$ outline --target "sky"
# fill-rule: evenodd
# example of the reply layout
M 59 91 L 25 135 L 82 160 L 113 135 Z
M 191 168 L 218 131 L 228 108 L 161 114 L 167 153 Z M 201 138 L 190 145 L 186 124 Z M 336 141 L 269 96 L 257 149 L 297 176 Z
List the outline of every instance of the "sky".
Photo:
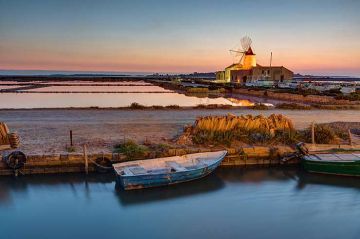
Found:
M 257 56 L 258 65 L 269 65 L 271 51 L 273 54 L 273 65 L 283 65 L 296 73 L 307 74 L 360 76 L 360 0 L 304 0 L 300 1 L 290 0 L 233 0 L 229 1 L 199 0 L 128 0 L 0 0 L 0 70 L 53 70 L 86 71 L 149 72 L 210 72 L 220 70 L 236 61 L 229 51 L 240 42 L 241 37 L 248 35 L 253 39 L 252 47 Z

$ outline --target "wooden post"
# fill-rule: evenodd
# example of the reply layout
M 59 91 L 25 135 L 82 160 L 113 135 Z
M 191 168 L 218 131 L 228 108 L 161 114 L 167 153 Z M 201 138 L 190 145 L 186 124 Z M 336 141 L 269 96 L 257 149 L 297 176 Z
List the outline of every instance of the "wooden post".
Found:
M 70 145 L 72 148 L 73 144 L 73 137 L 72 130 L 70 130 Z
M 88 162 L 87 147 L 85 143 L 83 146 L 84 161 L 85 167 L 85 173 L 88 174 Z
M 315 141 L 315 124 L 316 123 L 312 122 L 311 129 L 312 144 L 314 147 L 316 142 Z
M 353 146 L 352 137 L 352 135 L 350 129 L 348 131 L 349 139 L 349 143 L 351 147 Z

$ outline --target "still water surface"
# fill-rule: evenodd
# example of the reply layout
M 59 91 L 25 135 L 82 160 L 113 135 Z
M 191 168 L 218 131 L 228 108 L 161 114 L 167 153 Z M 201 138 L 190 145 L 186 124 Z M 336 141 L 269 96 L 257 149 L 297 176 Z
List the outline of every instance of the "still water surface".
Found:
M 156 105 L 165 106 L 171 105 L 188 106 L 195 106 L 201 104 L 218 104 L 238 106 L 251 106 L 255 103 L 259 102 L 266 103 L 276 103 L 279 101 L 270 100 L 249 96 L 236 96 L 212 95 L 211 97 L 207 95 L 188 95 L 176 93 L 158 86 L 150 84 L 144 81 L 137 81 L 129 82 L 125 81 L 113 82 L 70 81 L 66 82 L 60 82 L 46 81 L 46 82 L 37 83 L 37 88 L 25 88 L 22 85 L 18 92 L 0 92 L 0 109 L 9 108 L 13 109 L 24 108 L 53 108 L 76 107 L 125 107 L 134 102 L 148 106 Z M 0 81 L 0 90 L 13 89 L 17 88 L 18 82 L 4 81 Z M 14 85 L 4 85 L 14 83 Z
M 201 180 L 170 187 L 125 192 L 117 188 L 113 176 L 95 175 L 90 176 L 76 175 L 28 176 L 15 179 L 11 177 L 0 177 L 0 218 L 1 238 L 209 238 L 360 238 L 359 220 L 360 216 L 360 180 L 355 178 L 347 178 L 307 174 L 298 169 L 235 169 L 219 168 L 214 174 Z

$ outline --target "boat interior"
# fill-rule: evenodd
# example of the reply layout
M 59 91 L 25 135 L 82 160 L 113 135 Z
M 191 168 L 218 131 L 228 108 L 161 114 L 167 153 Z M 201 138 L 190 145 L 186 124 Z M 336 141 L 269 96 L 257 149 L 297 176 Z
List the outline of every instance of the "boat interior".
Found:
M 192 154 L 187 155 L 153 159 L 133 161 L 115 164 L 113 165 L 115 170 L 118 175 L 125 176 L 131 176 L 151 174 L 164 174 L 178 172 L 183 172 L 187 171 L 206 167 L 215 163 L 226 155 L 227 151 L 220 151 L 218 152 L 212 152 Z
M 360 154 L 358 153 L 349 153 L 345 154 L 317 154 L 307 155 L 305 159 L 313 161 L 334 161 L 332 162 L 338 161 L 345 162 L 360 161 Z

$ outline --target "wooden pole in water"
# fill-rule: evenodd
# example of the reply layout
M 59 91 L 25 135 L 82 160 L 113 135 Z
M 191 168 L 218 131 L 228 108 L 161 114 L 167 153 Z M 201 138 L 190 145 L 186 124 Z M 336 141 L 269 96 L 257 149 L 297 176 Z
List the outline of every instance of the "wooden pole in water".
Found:
M 351 147 L 353 146 L 352 137 L 352 135 L 350 129 L 348 131 L 349 139 L 349 143 Z
M 83 146 L 84 161 L 85 165 L 85 173 L 88 174 L 88 162 L 87 147 L 85 143 Z
M 315 139 L 315 124 L 313 121 L 311 127 L 311 132 L 312 142 L 313 146 L 315 146 L 315 142 L 316 144 Z

